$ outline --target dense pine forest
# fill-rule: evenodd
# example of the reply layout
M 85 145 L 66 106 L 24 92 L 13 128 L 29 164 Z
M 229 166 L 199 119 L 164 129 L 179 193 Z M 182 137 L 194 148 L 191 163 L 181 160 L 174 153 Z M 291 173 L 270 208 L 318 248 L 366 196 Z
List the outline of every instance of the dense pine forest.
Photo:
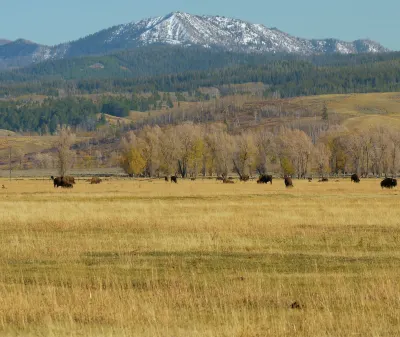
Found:
M 163 106 L 172 107 L 173 103 L 170 96 L 160 97 L 164 93 L 175 93 L 183 99 L 182 93 L 189 95 L 192 100 L 209 100 L 209 96 L 200 93 L 199 88 L 206 87 L 216 87 L 222 95 L 231 93 L 223 89 L 225 85 L 259 82 L 264 84 L 263 96 L 282 98 L 313 95 L 398 91 L 400 87 L 400 53 L 387 53 L 379 54 L 306 56 L 275 54 L 245 54 L 225 52 L 194 47 L 190 48 L 163 46 L 155 46 L 131 51 L 126 51 L 104 56 L 79 58 L 45 62 L 30 67 L 0 72 L 0 128 L 21 131 L 53 132 L 58 124 L 68 124 L 73 126 L 84 125 L 89 129 L 95 125 L 96 114 L 101 112 L 120 117 L 128 116 L 130 110 L 145 111 L 154 110 Z M 40 103 L 34 102 L 19 102 L 17 97 L 32 94 L 44 95 L 49 98 Z M 89 99 L 76 98 L 76 95 L 102 94 L 101 102 L 94 103 Z

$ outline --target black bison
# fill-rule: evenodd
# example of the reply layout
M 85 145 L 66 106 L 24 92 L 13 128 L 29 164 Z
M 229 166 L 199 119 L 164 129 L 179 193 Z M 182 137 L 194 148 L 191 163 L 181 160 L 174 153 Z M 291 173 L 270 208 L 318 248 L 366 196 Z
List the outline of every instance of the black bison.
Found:
M 230 179 L 224 179 L 223 182 L 225 184 L 234 184 L 234 181 Z
M 216 180 L 221 181 L 225 180 L 224 179 L 224 177 L 218 176 L 216 179 Z
M 55 177 L 51 176 L 51 178 L 53 181 L 54 187 L 71 188 L 73 187 L 73 183 L 71 183 L 71 180 L 67 179 L 65 178 L 67 177 Z
M 385 178 L 381 183 L 381 188 L 390 188 L 390 189 L 397 186 L 397 179 L 393 178 Z
M 291 177 L 287 176 L 284 177 L 284 182 L 286 187 L 293 187 L 293 183 Z
M 309 177 L 308 180 L 308 182 L 312 182 L 313 178 L 311 177 Z
M 319 180 L 317 181 L 320 182 L 328 182 L 329 180 L 330 179 L 324 177 Z
M 195 181 L 196 179 L 196 177 L 192 177 L 191 180 L 191 181 Z
M 244 175 L 240 177 L 240 181 L 244 181 L 245 182 L 249 180 L 250 179 L 249 175 Z
M 165 176 L 164 178 L 165 182 L 169 182 L 169 180 L 168 176 Z
M 51 178 L 53 181 L 54 187 L 57 187 L 62 186 L 63 182 L 63 177 L 57 177 L 51 176 Z
M 171 182 L 177 183 L 177 176 L 171 176 Z
M 258 184 L 267 184 L 269 181 L 272 185 L 272 175 L 267 175 L 263 174 L 265 175 L 260 175 L 258 180 L 257 181 Z
M 352 174 L 351 177 L 351 182 L 359 183 L 360 181 L 360 179 L 358 175 L 356 174 Z
M 102 181 L 103 180 L 98 177 L 92 177 L 90 181 L 91 184 L 100 184 Z

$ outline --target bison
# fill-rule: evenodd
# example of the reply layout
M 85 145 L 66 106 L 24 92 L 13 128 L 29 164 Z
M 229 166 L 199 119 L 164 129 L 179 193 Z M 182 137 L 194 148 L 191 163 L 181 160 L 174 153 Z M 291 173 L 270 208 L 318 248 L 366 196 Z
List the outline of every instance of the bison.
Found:
M 267 175 L 263 174 L 265 175 L 260 175 L 258 180 L 257 181 L 258 184 L 267 184 L 269 181 L 272 185 L 272 175 Z
M 356 174 L 352 174 L 351 177 L 351 182 L 359 183 L 360 181 L 360 179 L 358 175 Z
M 71 183 L 71 180 L 67 179 L 65 178 L 67 177 L 55 177 L 51 176 L 51 178 L 53 181 L 54 187 L 71 188 L 73 187 L 73 183 Z
M 57 187 L 62 186 L 63 182 L 63 177 L 57 177 L 51 176 L 51 178 L 53 181 L 54 187 L 55 187 L 59 188 Z
M 293 183 L 291 177 L 287 176 L 284 177 L 284 182 L 286 187 L 293 187 Z
M 100 184 L 102 181 L 103 180 L 98 177 L 92 177 L 90 181 L 91 184 Z
M 245 182 L 249 180 L 250 179 L 249 175 L 244 175 L 240 177 L 240 181 L 244 181 Z
M 320 182 L 328 182 L 329 180 L 330 179 L 324 177 L 319 180 L 317 181 Z
M 308 182 L 312 182 L 313 178 L 311 177 L 309 177 L 308 180 Z
M 169 180 L 168 176 L 165 176 L 164 178 L 165 182 L 169 182 Z
M 381 183 L 381 188 L 390 188 L 390 189 L 397 186 L 397 179 L 393 178 L 385 178 Z
M 171 176 L 171 182 L 177 183 L 177 176 Z

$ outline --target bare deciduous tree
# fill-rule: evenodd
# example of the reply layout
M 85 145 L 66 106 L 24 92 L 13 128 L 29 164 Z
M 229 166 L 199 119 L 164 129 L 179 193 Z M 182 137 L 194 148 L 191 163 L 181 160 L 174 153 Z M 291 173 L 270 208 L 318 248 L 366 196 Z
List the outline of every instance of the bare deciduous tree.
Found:
M 58 160 L 58 171 L 61 176 L 65 176 L 70 169 L 72 168 L 74 160 L 74 153 L 71 149 L 72 144 L 75 142 L 75 136 L 72 132 L 69 127 L 62 127 L 57 130 L 58 136 L 56 143 L 57 154 Z
M 317 143 L 314 149 L 313 154 L 314 163 L 319 176 L 322 177 L 327 173 L 329 173 L 330 169 L 329 165 L 331 153 L 329 149 L 326 145 L 321 142 L 320 142 L 318 143 Z

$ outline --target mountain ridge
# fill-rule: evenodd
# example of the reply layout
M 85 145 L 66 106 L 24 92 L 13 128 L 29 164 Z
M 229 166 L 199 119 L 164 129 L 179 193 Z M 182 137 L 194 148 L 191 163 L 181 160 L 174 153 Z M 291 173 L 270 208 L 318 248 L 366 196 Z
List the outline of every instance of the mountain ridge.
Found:
M 223 50 L 234 52 L 263 53 L 291 53 L 303 55 L 326 54 L 338 53 L 343 54 L 374 53 L 390 51 L 377 42 L 367 39 L 363 39 L 347 42 L 332 38 L 324 39 L 305 39 L 293 36 L 275 28 L 268 28 L 261 24 L 254 24 L 246 21 L 219 16 L 193 15 L 182 12 L 172 12 L 164 16 L 149 18 L 134 22 L 118 25 L 108 28 L 74 41 L 51 46 L 42 45 L 21 39 L 3 44 L 0 43 L 0 69 L 14 68 L 44 61 L 75 57 L 94 55 L 103 55 L 117 50 L 132 49 L 150 45 L 162 45 L 201 46 L 205 48 L 219 48 Z

